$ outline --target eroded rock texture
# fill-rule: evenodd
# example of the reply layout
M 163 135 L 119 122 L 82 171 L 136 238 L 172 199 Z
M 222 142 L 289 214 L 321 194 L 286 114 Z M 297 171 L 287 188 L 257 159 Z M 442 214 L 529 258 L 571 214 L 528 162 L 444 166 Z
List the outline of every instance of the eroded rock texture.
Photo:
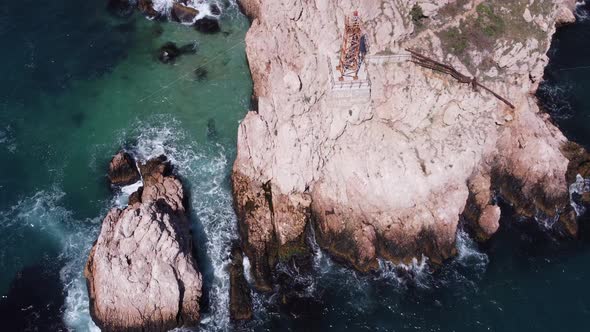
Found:
M 170 163 L 163 156 L 152 160 L 140 166 L 145 186 L 130 198 L 130 205 L 124 209 L 112 209 L 104 219 L 99 236 L 91 251 L 85 271 L 89 293 L 91 315 L 102 331 L 167 331 L 180 326 L 195 326 L 199 319 L 199 301 L 201 297 L 202 278 L 192 254 L 192 241 L 184 201 L 184 195 L 181 182 L 173 175 Z
M 133 157 L 127 152 L 121 151 L 114 156 L 110 162 L 108 172 L 108 176 L 109 180 L 112 185 L 121 186 L 129 185 L 135 183 L 140 180 L 140 175 L 135 161 Z
M 463 218 L 481 241 L 491 237 L 499 227 L 500 210 L 495 201 L 497 194 L 515 206 L 518 213 L 541 221 L 554 219 L 556 230 L 576 237 L 577 224 L 569 202 L 568 186 L 572 180 L 565 175 L 577 172 L 564 148 L 567 140 L 539 109 L 534 96 L 547 62 L 546 53 L 557 24 L 572 22 L 574 0 L 510 1 L 418 1 L 426 17 L 412 18 L 411 11 L 417 1 L 287 0 L 241 0 L 241 5 L 254 21 L 245 41 L 258 104 L 257 111 L 249 112 L 239 126 L 237 158 L 233 170 L 234 190 L 245 252 L 250 258 L 257 287 L 270 290 L 270 273 L 281 256 L 299 253 L 305 226 L 312 219 L 319 244 L 334 256 L 364 272 L 377 268 L 379 256 L 397 263 L 424 255 L 437 264 L 454 255 L 457 227 Z M 330 68 L 335 69 L 345 16 L 356 10 L 360 12 L 370 45 L 367 70 L 371 81 L 370 92 L 331 92 Z M 403 53 L 405 48 L 412 48 L 451 65 L 509 99 L 516 107 L 512 109 L 485 91 L 474 91 L 470 85 L 457 83 L 453 78 L 387 55 Z

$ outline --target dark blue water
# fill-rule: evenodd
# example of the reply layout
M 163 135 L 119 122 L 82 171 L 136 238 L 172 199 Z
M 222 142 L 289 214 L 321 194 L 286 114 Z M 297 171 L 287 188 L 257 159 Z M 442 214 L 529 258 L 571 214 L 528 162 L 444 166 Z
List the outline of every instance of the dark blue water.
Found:
M 0 60 L 0 187 L 0 325 L 2 331 L 92 331 L 82 268 L 106 210 L 116 205 L 119 193 L 113 193 L 106 184 L 105 171 L 110 156 L 123 146 L 144 158 L 164 152 L 170 156 L 191 193 L 192 218 L 205 282 L 206 300 L 202 330 L 252 329 L 271 330 L 494 331 L 585 331 L 590 324 L 590 237 L 583 226 L 581 240 L 560 242 L 530 221 L 517 219 L 506 206 L 500 232 L 485 246 L 475 245 L 464 232 L 458 235 L 459 257 L 433 272 L 423 260 L 408 266 L 394 266 L 383 261 L 381 271 L 373 276 L 360 275 L 337 265 L 317 249 L 310 272 L 296 273 L 288 266 L 281 266 L 279 277 L 290 286 L 274 294 L 254 294 L 256 319 L 244 326 L 231 326 L 227 313 L 227 264 L 230 244 L 237 236 L 230 192 L 229 175 L 234 156 L 237 125 L 247 109 L 252 88 L 242 43 L 248 22 L 229 1 L 219 34 L 206 35 L 176 24 L 148 21 L 137 14 L 121 17 L 108 12 L 105 1 L 8 1 L 0 7 L 0 35 L 3 45 Z M 590 147 L 590 19 L 582 19 L 575 25 L 561 29 L 555 37 L 545 83 L 539 94 L 540 102 L 570 139 Z M 198 54 L 185 56 L 171 66 L 156 62 L 155 51 L 167 41 L 199 44 Z M 193 70 L 201 65 L 207 73 L 195 76 Z

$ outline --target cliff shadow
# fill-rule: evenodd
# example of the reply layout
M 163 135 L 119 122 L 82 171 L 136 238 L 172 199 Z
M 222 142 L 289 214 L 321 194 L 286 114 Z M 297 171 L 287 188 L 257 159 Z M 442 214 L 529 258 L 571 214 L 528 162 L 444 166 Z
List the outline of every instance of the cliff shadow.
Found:
M 7 293 L 0 300 L 0 319 L 4 331 L 68 331 L 62 319 L 62 312 L 65 296 L 59 273 L 63 263 L 58 260 L 51 263 L 47 262 L 25 267 L 19 271 L 13 280 Z

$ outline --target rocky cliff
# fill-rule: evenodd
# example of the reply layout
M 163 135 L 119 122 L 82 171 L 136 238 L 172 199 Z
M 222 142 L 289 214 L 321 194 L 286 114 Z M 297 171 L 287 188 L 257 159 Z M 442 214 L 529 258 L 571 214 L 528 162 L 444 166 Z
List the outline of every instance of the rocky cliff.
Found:
M 577 235 L 576 215 L 570 205 L 568 187 L 587 160 L 584 150 L 567 140 L 538 107 L 534 95 L 548 60 L 546 54 L 557 25 L 573 22 L 573 0 L 456 1 L 374 0 L 359 1 L 343 0 L 241 0 L 242 9 L 254 19 L 245 42 L 254 84 L 257 110 L 249 112 L 239 126 L 237 158 L 233 170 L 233 188 L 245 254 L 249 256 L 258 289 L 270 289 L 272 269 L 278 261 L 305 252 L 304 229 L 312 221 L 320 245 L 334 257 L 362 271 L 377 269 L 379 257 L 399 263 L 424 255 L 437 264 L 454 255 L 457 227 L 462 220 L 483 241 L 497 232 L 501 212 L 495 200 L 499 197 L 513 205 L 518 213 L 554 227 L 560 234 Z M 332 77 L 342 39 L 344 18 L 356 9 L 362 17 L 369 47 L 365 68 L 371 85 L 370 91 L 350 90 L 343 93 L 334 90 Z M 447 76 L 395 57 L 408 47 L 449 64 L 510 100 L 516 107 L 512 109 L 486 91 L 478 91 Z
M 113 208 L 104 219 L 98 239 L 91 251 L 85 270 L 89 294 L 91 315 L 102 331 L 167 331 L 180 326 L 195 326 L 199 319 L 199 303 L 201 296 L 202 278 L 192 254 L 192 241 L 185 209 L 183 188 L 180 181 L 173 175 L 171 166 L 165 157 L 159 157 L 140 166 L 144 186 L 130 196 L 129 206 L 122 210 Z M 110 170 L 122 175 L 120 168 L 130 168 L 123 160 L 129 161 L 130 155 L 118 154 L 111 163 Z

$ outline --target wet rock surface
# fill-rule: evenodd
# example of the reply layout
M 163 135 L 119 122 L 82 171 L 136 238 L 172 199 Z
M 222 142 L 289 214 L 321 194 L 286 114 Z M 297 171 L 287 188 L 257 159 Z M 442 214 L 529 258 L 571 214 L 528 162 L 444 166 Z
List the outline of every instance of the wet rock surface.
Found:
M 184 202 L 185 198 L 181 182 L 172 173 L 172 165 L 162 156 L 150 160 L 140 167 L 145 186 L 130 197 L 130 205 L 123 209 L 111 209 L 103 221 L 98 239 L 92 248 L 85 270 L 89 292 L 91 316 L 102 331 L 167 331 L 180 326 L 194 326 L 198 324 L 202 282 L 202 278 L 192 253 L 192 239 Z
M 129 185 L 135 183 L 140 180 L 140 175 L 135 161 L 133 157 L 127 152 L 121 151 L 115 155 L 112 159 L 109 164 L 108 173 L 108 177 L 111 184 L 117 186 L 124 186 Z
M 244 274 L 245 273 L 243 265 L 243 255 L 239 246 L 234 246 L 232 249 L 230 271 L 230 313 L 232 320 L 240 321 L 249 320 L 251 319 L 253 314 L 252 301 L 250 289 Z
M 197 9 L 189 7 L 183 5 L 178 3 L 174 3 L 171 10 L 171 18 L 175 21 L 185 24 L 192 24 L 195 20 L 199 12 Z

